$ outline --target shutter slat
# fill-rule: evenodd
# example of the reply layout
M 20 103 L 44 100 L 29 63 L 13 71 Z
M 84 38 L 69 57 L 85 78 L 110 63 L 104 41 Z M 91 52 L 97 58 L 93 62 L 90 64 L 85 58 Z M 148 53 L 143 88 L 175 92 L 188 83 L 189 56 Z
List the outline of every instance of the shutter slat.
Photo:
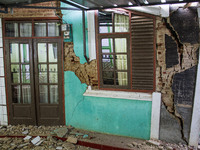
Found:
M 153 90 L 154 78 L 154 29 L 154 25 L 153 18 L 148 17 L 144 16 L 134 15 L 131 19 L 131 24 L 132 44 L 132 87 L 133 89 L 142 90 Z

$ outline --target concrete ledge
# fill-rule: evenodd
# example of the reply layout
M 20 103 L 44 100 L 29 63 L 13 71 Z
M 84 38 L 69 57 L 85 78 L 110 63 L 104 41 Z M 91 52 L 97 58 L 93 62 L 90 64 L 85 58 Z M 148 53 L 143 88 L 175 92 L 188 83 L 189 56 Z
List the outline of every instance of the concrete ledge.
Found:
M 87 96 L 98 97 L 113 98 L 123 99 L 136 100 L 151 101 L 152 101 L 152 94 L 148 93 L 132 92 L 116 91 L 99 90 L 93 90 L 87 89 L 85 93 L 82 95 Z

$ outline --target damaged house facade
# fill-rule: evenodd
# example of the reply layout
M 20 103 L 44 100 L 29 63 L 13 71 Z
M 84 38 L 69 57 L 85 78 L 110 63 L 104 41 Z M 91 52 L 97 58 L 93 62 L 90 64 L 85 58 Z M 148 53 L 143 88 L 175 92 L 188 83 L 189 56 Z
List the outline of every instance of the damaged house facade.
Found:
M 9 2 L 3 0 L 0 4 L 1 8 L 0 13 L 0 125 L 15 125 L 19 124 L 36 125 L 70 125 L 76 128 L 105 133 L 144 139 L 158 139 L 177 143 L 181 142 L 194 146 L 198 145 L 200 129 L 200 97 L 199 92 L 200 88 L 199 47 L 200 10 L 198 1 L 189 1 L 167 0 L 163 4 L 160 0 L 144 1 L 140 0 L 108 1 L 94 1 L 88 0 L 84 2 L 76 0 L 71 1 L 65 0 L 58 1 L 16 0 Z

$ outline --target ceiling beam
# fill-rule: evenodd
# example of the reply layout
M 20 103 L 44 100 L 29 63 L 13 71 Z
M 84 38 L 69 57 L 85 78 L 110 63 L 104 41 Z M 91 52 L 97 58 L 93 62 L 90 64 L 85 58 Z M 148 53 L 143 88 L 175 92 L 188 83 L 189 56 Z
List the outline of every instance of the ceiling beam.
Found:
M 54 9 L 67 10 L 82 10 L 78 8 L 61 7 L 55 7 L 41 6 L 22 6 L 18 5 L 16 6 L 11 7 L 14 8 L 23 8 L 36 9 Z
M 62 2 L 66 4 L 68 4 L 75 7 L 80 9 L 83 10 L 88 10 L 86 9 L 85 8 L 75 4 L 69 1 L 63 0 L 59 0 Z
M 172 1 L 168 1 L 165 3 L 157 2 L 153 2 L 148 4 L 140 3 L 140 6 L 147 6 L 158 5 L 171 4 L 184 3 L 199 2 L 198 0 L 185 0 L 183 1 L 178 1 L 176 2 Z M 136 4 L 132 4 L 134 5 L 122 5 L 112 6 L 98 7 L 94 7 L 87 9 L 90 10 L 99 10 L 113 8 L 118 8 L 131 7 L 135 7 L 139 6 Z
M 20 6 L 24 5 L 28 5 L 33 4 L 47 2 L 54 1 L 56 0 L 31 0 L 31 2 L 27 2 L 29 1 L 25 2 L 17 3 L 9 4 L 5 5 L 8 7 L 12 7 L 20 5 Z

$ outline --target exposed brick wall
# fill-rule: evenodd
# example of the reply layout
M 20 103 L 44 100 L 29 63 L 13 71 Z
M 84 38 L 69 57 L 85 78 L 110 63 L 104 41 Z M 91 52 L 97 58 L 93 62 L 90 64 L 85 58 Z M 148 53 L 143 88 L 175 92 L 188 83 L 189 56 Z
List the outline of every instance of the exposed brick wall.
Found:
M 188 30 L 188 26 L 196 29 L 197 24 L 196 18 L 194 14 L 187 16 L 184 15 L 183 11 L 188 11 L 182 9 L 180 13 L 178 8 L 175 12 L 171 13 L 170 18 L 166 19 L 161 18 L 157 17 L 156 27 L 157 31 L 157 55 L 156 78 L 156 91 L 161 92 L 162 96 L 161 122 L 160 127 L 160 136 L 161 140 L 166 140 L 169 142 L 183 142 L 188 143 L 190 126 L 192 109 L 193 101 L 193 96 L 195 83 L 197 59 L 197 53 L 199 46 L 198 39 L 196 35 L 200 31 Z M 181 17 L 183 19 L 178 21 L 186 20 L 183 27 L 181 22 L 177 22 L 177 17 Z M 194 20 L 187 23 L 187 18 Z M 195 40 L 188 39 L 188 36 L 195 38 Z M 194 9 L 192 12 L 195 13 Z M 167 113 L 162 113 L 166 111 Z M 172 21 L 172 25 L 170 21 Z
M 80 58 L 75 55 L 73 47 L 73 43 L 71 42 L 68 42 L 64 43 L 64 51 L 65 59 L 64 64 L 65 62 L 64 69 L 66 71 L 73 71 L 80 80 L 82 83 L 86 83 L 88 85 L 92 85 L 94 89 L 95 88 L 96 88 L 98 84 L 97 69 L 97 61 L 95 60 L 90 61 L 92 62 L 81 64 L 80 62 Z
M 38 17 L 56 17 L 55 13 L 59 15 L 61 15 L 61 11 L 60 10 L 50 9 L 32 9 L 28 8 L 30 9 L 24 8 L 13 8 L 13 14 L 11 14 L 10 9 L 10 7 L 8 10 L 8 14 L 0 13 L 0 17 L 3 18 L 21 18 Z M 28 5 L 31 6 L 44 6 L 55 7 L 59 7 L 60 5 L 61 4 L 55 1 L 51 1 L 53 2 L 46 2 L 34 4 Z

